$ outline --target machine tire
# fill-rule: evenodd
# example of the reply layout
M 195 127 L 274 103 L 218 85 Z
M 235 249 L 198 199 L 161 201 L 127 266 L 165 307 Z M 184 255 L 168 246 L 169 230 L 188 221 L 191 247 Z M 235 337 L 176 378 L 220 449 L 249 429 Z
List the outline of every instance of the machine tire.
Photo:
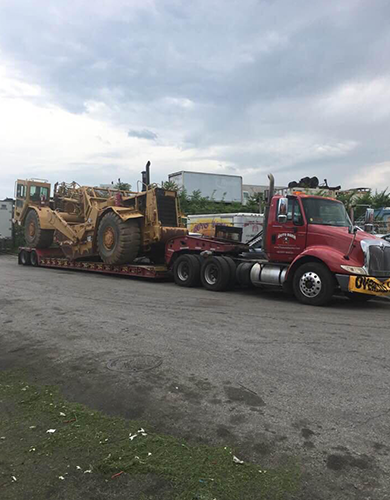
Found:
M 238 283 L 243 287 L 254 288 L 254 286 L 250 278 L 250 273 L 253 266 L 253 262 L 251 263 L 247 262 L 243 262 L 238 265 L 236 272 L 236 275 Z
M 177 285 L 185 287 L 194 287 L 200 285 L 200 271 L 201 267 L 200 258 L 196 255 L 188 255 L 182 255 L 177 258 L 174 264 L 173 271 L 174 280 Z
M 31 263 L 30 258 L 30 254 L 29 252 L 25 250 L 21 250 L 19 256 L 19 263 L 24 266 L 32 264 Z
M 355 303 L 365 303 L 369 301 L 375 297 L 372 295 L 358 293 L 350 292 L 344 292 L 345 296 L 350 300 Z
M 30 262 L 32 266 L 37 267 L 39 266 L 39 263 L 38 256 L 35 250 L 32 250 L 30 254 Z
M 48 248 L 52 245 L 54 232 L 53 230 L 43 230 L 40 224 L 39 217 L 34 209 L 30 209 L 27 214 L 24 224 L 24 233 L 25 237 L 26 245 L 33 248 L 39 248 L 41 249 Z
M 295 297 L 303 304 L 318 306 L 326 305 L 332 297 L 335 290 L 335 281 L 333 276 L 327 267 L 321 263 L 313 262 L 309 262 L 299 267 L 295 272 L 293 278 L 293 289 Z
M 236 264 L 234 260 L 231 257 L 227 256 L 223 256 L 223 259 L 228 263 L 230 271 L 229 287 L 232 288 L 234 288 L 236 284 L 237 281 L 236 276 Z
M 99 255 L 106 264 L 115 265 L 130 263 L 137 257 L 140 249 L 141 237 L 139 224 L 136 220 L 132 219 L 124 221 L 114 212 L 110 212 L 102 217 L 98 230 L 97 242 Z
M 228 289 L 230 280 L 231 273 L 229 264 L 223 257 L 217 256 L 211 256 L 213 257 L 206 258 L 203 263 L 201 269 L 201 279 L 203 286 L 207 289 L 211 291 L 222 291 Z

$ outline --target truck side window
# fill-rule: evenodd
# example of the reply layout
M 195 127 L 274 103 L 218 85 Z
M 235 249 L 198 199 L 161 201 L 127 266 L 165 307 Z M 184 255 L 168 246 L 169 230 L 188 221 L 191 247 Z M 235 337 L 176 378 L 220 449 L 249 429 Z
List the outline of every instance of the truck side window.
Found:
M 294 200 L 293 209 L 293 221 L 294 225 L 303 225 L 303 218 L 302 213 L 298 200 L 296 200 L 298 199 Z

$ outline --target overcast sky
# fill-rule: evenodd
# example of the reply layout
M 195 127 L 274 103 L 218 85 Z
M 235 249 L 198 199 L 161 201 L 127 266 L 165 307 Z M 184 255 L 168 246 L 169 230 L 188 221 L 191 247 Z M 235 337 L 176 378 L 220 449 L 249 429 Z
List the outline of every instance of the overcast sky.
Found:
M 334 185 L 341 184 L 344 188 L 366 186 L 382 189 L 390 185 L 390 2 L 386 0 L 96 0 L 0 0 L 0 198 L 13 195 L 14 179 L 31 177 L 48 178 L 51 182 L 75 180 L 81 184 L 109 183 L 119 177 L 135 188 L 145 163 L 151 159 L 153 182 L 165 180 L 170 172 L 189 170 L 242 175 L 245 183 L 266 184 L 268 172 L 274 172 L 277 185 L 313 175 Z

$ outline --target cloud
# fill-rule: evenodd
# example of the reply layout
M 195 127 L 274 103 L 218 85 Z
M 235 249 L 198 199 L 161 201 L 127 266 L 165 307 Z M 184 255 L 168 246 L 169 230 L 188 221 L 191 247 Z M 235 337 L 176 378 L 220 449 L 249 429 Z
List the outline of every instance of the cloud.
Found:
M 12 193 L 14 176 L 48 176 L 55 181 L 70 176 L 84 183 L 109 182 L 119 176 L 135 186 L 141 170 L 148 159 L 152 159 L 152 174 L 160 181 L 179 169 L 238 173 L 246 182 L 264 184 L 269 171 L 275 172 L 278 185 L 309 174 L 349 188 L 359 178 L 361 184 L 381 188 L 390 174 L 384 167 L 390 160 L 388 133 L 390 126 L 390 70 L 388 65 L 390 4 L 385 0 L 376 0 L 374 10 L 369 0 L 351 0 L 344 2 L 270 0 L 200 0 L 194 3 L 175 0 L 129 0 L 52 3 L 46 1 L 2 0 L 0 8 L 0 103 L 2 114 L 0 125 L 0 198 Z
M 157 140 L 158 136 L 157 134 L 149 130 L 145 129 L 141 130 L 129 130 L 127 135 L 130 137 L 149 140 Z

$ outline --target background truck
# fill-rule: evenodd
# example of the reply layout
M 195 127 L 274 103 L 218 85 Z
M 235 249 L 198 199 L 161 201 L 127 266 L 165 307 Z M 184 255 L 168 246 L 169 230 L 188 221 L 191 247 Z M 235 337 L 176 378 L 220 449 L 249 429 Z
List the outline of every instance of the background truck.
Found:
M 176 235 L 166 241 L 165 246 L 159 246 L 154 258 L 149 254 L 148 260 L 136 260 L 114 265 L 106 262 L 99 256 L 92 260 L 83 258 L 67 259 L 63 252 L 63 247 L 42 249 L 27 247 L 19 248 L 19 264 L 102 272 L 106 273 L 157 278 L 172 276 L 176 284 L 184 287 L 203 286 L 210 291 L 221 291 L 233 288 L 238 284 L 244 287 L 256 286 L 264 289 L 265 294 L 269 289 L 281 289 L 293 293 L 301 303 L 312 305 L 326 305 L 335 293 L 343 293 L 350 299 L 357 302 L 365 301 L 376 295 L 385 296 L 390 295 L 390 244 L 353 226 L 343 204 L 335 199 L 311 195 L 295 190 L 286 195 L 274 194 L 274 180 L 271 174 L 262 237 L 262 248 L 255 253 L 251 245 L 215 238 L 197 237 L 186 234 Z
M 229 213 L 225 214 L 212 214 L 190 215 L 187 216 L 187 228 L 190 233 L 197 233 L 209 237 L 215 236 L 215 232 L 216 226 L 228 226 L 242 229 L 242 233 L 241 242 L 246 243 L 262 231 L 263 225 L 264 215 L 256 213 Z
M 242 202 L 242 177 L 233 175 L 215 174 L 185 171 L 184 171 L 173 173 L 168 175 L 169 181 L 175 182 L 179 189 L 185 189 L 188 195 L 190 195 L 195 191 L 199 191 L 202 197 L 207 197 L 216 201 L 223 201 L 227 203 L 236 202 Z
M 12 246 L 13 236 L 12 220 L 13 206 L 13 199 L 6 199 L 4 200 L 0 200 L 0 251 L 8 249 Z

